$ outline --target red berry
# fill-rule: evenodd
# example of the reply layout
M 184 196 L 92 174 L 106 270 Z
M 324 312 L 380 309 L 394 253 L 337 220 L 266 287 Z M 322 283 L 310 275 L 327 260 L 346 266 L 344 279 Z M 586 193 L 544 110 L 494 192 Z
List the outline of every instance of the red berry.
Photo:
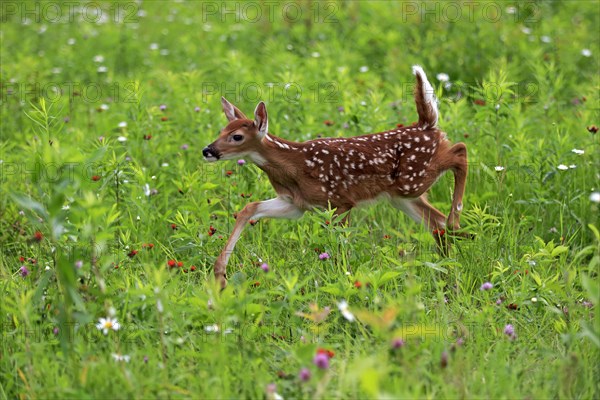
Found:
M 168 263 L 167 263 L 170 268 L 172 268 L 176 265 L 176 261 L 174 260 L 169 260 Z
M 95 182 L 100 180 L 101 178 L 101 176 L 97 175 L 95 175 L 91 177 L 92 181 L 96 181 Z

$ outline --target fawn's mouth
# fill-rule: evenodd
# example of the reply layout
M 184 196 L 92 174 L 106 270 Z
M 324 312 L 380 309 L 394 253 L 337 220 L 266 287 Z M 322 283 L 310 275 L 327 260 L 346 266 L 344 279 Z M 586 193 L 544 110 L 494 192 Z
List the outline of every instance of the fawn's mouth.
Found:
M 219 160 L 220 156 L 221 155 L 209 146 L 203 149 L 202 153 L 203 155 L 205 160 L 209 162 L 213 162 Z

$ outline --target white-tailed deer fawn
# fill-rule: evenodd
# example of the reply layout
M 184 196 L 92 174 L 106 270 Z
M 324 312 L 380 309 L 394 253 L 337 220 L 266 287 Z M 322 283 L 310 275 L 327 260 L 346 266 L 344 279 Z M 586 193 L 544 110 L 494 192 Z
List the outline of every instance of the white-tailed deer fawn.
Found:
M 263 217 L 296 218 L 312 208 L 336 208 L 336 214 L 342 214 L 363 202 L 384 196 L 390 199 L 392 204 L 418 222 L 423 222 L 434 235 L 442 251 L 446 250 L 446 242 L 442 236 L 446 229 L 454 231 L 459 229 L 459 220 L 467 174 L 467 152 L 464 143 L 451 145 L 444 132 L 438 129 L 438 108 L 433 89 L 421 67 L 415 65 L 412 70 L 416 77 L 415 98 L 419 118 L 418 125 L 357 137 L 316 139 L 301 143 L 293 142 L 273 136 L 268 131 L 268 118 L 265 104 L 261 101 L 255 109 L 254 121 L 247 118 L 240 110 L 222 97 L 222 106 L 229 123 L 220 133 L 218 139 L 202 150 L 207 161 L 247 157 L 266 173 L 278 196 L 274 199 L 249 203 L 238 213 L 236 223 L 225 247 L 215 262 L 214 274 L 224 288 L 227 262 L 245 225 L 250 219 Z M 424 194 L 442 174 L 449 169 L 454 172 L 454 190 L 451 210 L 447 219 L 443 214 L 428 203 Z

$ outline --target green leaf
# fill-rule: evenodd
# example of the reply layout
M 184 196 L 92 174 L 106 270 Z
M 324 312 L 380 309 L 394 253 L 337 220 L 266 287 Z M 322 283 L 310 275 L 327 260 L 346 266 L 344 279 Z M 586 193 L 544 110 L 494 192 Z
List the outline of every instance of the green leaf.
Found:
M 552 257 L 556 257 L 561 254 L 567 252 L 568 252 L 568 247 L 566 246 L 559 245 L 553 249 L 551 253 Z

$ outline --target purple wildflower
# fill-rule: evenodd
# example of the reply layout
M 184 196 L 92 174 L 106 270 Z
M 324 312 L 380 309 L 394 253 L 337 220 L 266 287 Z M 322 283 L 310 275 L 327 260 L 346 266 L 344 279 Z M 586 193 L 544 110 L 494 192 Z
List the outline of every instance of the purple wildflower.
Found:
M 186 150 L 190 147 L 189 146 L 188 144 L 184 144 L 180 146 L 180 149 L 185 150 Z
M 337 112 L 343 113 L 345 110 L 346 109 L 342 106 L 338 106 L 337 110 L 339 111 Z
M 159 108 L 160 108 L 161 111 L 165 111 L 167 108 L 167 107 L 165 104 L 161 104 Z
M 486 282 L 482 284 L 480 288 L 481 291 L 487 291 L 493 288 L 493 284 L 489 282 Z
M 313 362 L 318 368 L 323 369 L 328 369 L 329 367 L 329 358 L 327 354 L 323 353 L 317 353 L 314 358 Z
M 98 141 L 102 143 L 104 140 L 104 136 L 99 136 L 98 139 Z
M 59 332 L 59 328 L 58 327 L 54 327 L 53 330 L 53 334 L 56 336 L 58 336 Z
M 148 357 L 146 354 L 143 359 L 144 363 L 148 363 L 149 358 Z
M 500 299 L 497 299 L 496 304 L 497 305 L 501 305 L 502 303 L 502 299 L 498 298 Z
M 392 342 L 392 347 L 393 349 L 397 349 L 401 348 L 405 345 L 405 341 L 403 339 L 399 338 L 394 338 Z
M 78 269 L 82 268 L 83 264 L 83 261 L 79 260 L 75 262 L 75 267 Z
M 324 253 L 319 254 L 319 259 L 321 260 L 325 260 L 330 258 L 330 255 L 326 252 L 322 252 Z
M 514 340 L 516 337 L 515 331 L 513 325 L 511 324 L 507 324 L 504 328 L 504 334 L 508 336 L 511 340 Z
M 311 373 L 309 369 L 305 367 L 301 369 L 299 373 L 299 379 L 304 382 L 307 382 L 311 377 Z
M 269 272 L 269 265 L 267 263 L 263 263 L 260 267 L 264 272 Z
M 245 164 L 247 162 L 243 159 L 239 159 L 237 162 L 237 164 L 241 166 Z
M 28 276 L 30 272 L 29 271 L 26 267 L 25 265 L 22 265 L 19 270 L 20 273 L 22 277 L 24 277 Z
M 197 105 L 194 109 L 194 110 L 196 113 L 200 112 L 200 107 L 198 106 Z

